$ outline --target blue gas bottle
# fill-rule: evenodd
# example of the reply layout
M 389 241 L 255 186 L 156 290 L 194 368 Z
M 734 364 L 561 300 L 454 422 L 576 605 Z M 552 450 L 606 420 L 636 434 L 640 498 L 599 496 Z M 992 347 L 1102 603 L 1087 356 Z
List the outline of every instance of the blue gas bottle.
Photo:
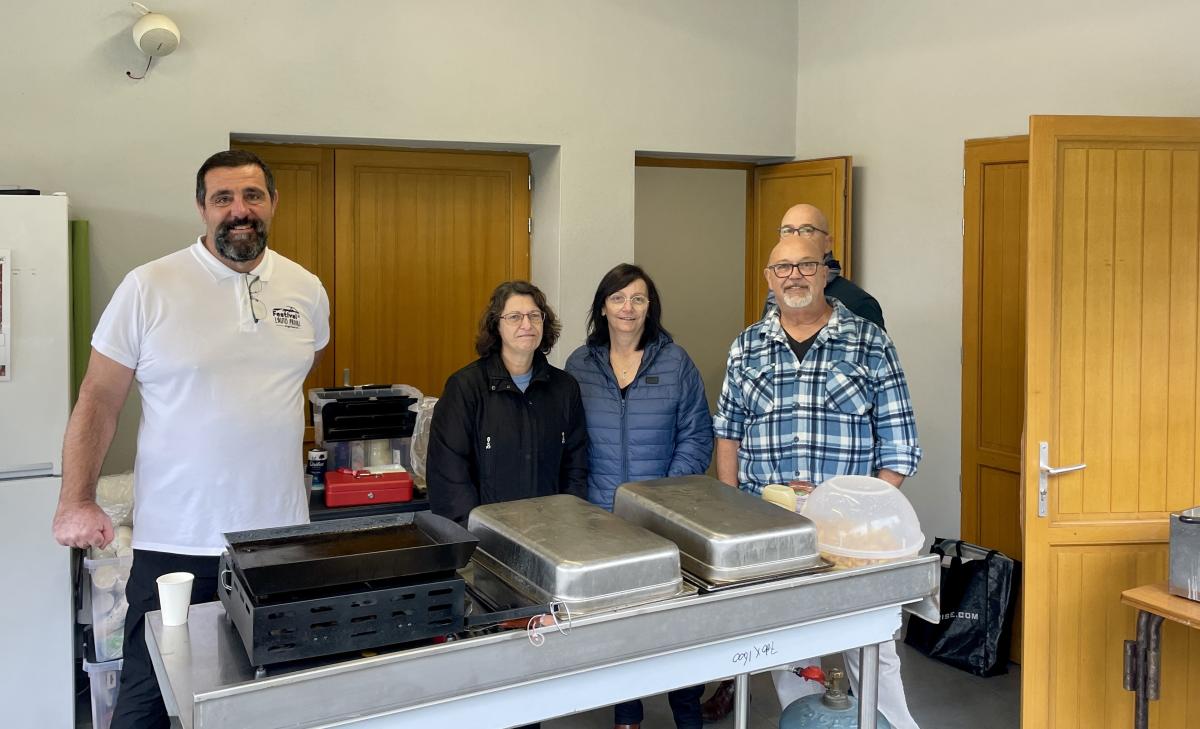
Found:
M 845 676 L 840 669 L 831 669 L 827 683 L 824 674 L 819 668 L 811 667 L 798 674 L 807 680 L 817 681 L 826 686 L 826 692 L 822 695 L 815 694 L 803 697 L 789 704 L 780 716 L 779 729 L 855 729 L 859 726 L 857 699 L 848 696 L 842 686 Z M 877 713 L 877 729 L 891 729 L 891 725 L 882 715 Z

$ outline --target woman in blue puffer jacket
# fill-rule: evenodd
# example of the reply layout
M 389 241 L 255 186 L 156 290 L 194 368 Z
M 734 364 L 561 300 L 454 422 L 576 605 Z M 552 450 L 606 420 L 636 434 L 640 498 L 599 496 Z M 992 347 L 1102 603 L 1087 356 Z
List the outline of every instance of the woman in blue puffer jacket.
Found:
M 700 373 L 684 349 L 674 343 L 661 324 L 662 304 L 652 279 L 639 266 L 621 263 L 606 274 L 599 284 L 589 313 L 587 343 L 572 353 L 565 368 L 578 381 L 582 395 L 589 441 L 588 501 L 611 511 L 616 487 L 625 482 L 704 473 L 710 464 L 713 446 L 712 422 Z M 700 701 L 703 685 L 669 692 L 668 698 L 678 729 L 701 729 Z M 642 702 L 635 700 L 614 706 L 615 726 L 636 728 L 642 720 Z

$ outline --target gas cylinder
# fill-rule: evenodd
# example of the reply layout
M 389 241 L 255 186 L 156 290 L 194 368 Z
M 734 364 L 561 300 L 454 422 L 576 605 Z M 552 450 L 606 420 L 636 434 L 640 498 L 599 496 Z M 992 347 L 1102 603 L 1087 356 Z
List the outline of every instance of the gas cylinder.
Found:
M 782 712 L 778 729 L 856 729 L 858 725 L 858 700 L 847 695 L 843 687 L 844 673 L 839 669 L 831 669 L 827 681 L 824 673 L 816 666 L 796 671 L 802 678 L 819 682 L 827 688 L 823 695 L 808 695 L 793 702 Z M 877 729 L 891 729 L 891 726 L 881 714 L 877 714 Z

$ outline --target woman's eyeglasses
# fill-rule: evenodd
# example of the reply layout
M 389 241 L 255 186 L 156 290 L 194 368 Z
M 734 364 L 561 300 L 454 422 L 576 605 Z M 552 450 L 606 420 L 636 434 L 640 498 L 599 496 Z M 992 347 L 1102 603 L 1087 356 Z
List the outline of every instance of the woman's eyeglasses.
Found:
M 647 296 L 641 294 L 637 294 L 630 296 L 618 292 L 614 293 L 607 297 L 607 302 L 613 306 L 618 308 L 624 306 L 627 301 L 635 308 L 641 308 L 647 306 L 650 300 Z
M 502 315 L 498 318 L 514 326 L 519 326 L 523 319 L 527 317 L 532 325 L 536 326 L 542 324 L 545 319 L 545 313 L 541 311 L 531 311 L 533 312 L 521 313 L 516 312 L 508 314 Z

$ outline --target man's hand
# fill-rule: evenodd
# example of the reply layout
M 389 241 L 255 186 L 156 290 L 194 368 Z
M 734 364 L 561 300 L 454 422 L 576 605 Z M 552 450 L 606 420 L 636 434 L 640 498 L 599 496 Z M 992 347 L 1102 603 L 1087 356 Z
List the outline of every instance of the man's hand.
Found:
M 60 501 L 53 520 L 53 533 L 56 540 L 62 545 L 84 549 L 94 546 L 100 548 L 106 547 L 114 539 L 114 531 L 111 519 L 95 502 L 80 502 L 65 504 Z

